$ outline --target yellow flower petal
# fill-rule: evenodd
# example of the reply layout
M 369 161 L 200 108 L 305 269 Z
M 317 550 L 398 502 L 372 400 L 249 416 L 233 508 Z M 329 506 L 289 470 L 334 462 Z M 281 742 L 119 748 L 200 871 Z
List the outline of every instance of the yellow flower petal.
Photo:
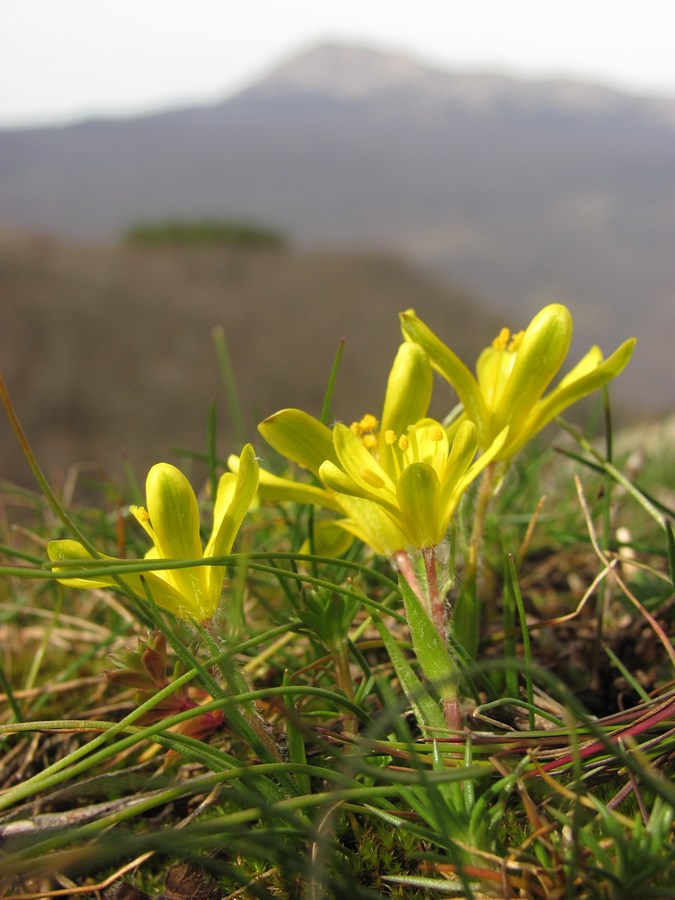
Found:
M 452 384 L 469 417 L 480 427 L 485 427 L 487 416 L 485 402 L 475 378 L 466 366 L 415 314 L 412 309 L 400 315 L 403 336 L 409 341 L 413 341 L 421 345 L 427 353 L 433 367 Z
M 193 489 L 184 474 L 174 466 L 166 463 L 158 463 L 151 468 L 146 481 L 147 507 L 160 558 L 186 560 L 202 558 L 203 552 L 200 535 L 200 519 L 198 505 Z M 206 601 L 208 594 L 208 577 L 203 567 L 172 570 L 173 581 L 185 597 L 194 598 L 197 607 Z
M 397 497 L 407 536 L 411 545 L 420 548 L 434 546 L 444 539 L 446 528 L 440 517 L 440 484 L 438 476 L 434 468 L 426 463 L 418 462 L 406 467 L 399 478 L 397 486 Z
M 284 409 L 269 417 L 259 424 L 258 429 L 267 442 L 280 454 L 317 474 L 320 465 L 327 459 L 335 461 L 335 456 L 331 431 L 314 417 L 298 409 Z
M 518 431 L 522 423 L 546 389 L 562 365 L 568 352 L 572 334 L 572 318 L 567 308 L 559 304 L 551 304 L 540 311 L 533 319 L 526 329 L 519 348 L 515 354 L 515 362 L 505 384 L 493 425 L 496 432 L 509 423 L 514 433 Z
M 54 567 L 54 571 L 63 574 L 58 580 L 62 584 L 69 587 L 87 589 L 118 588 L 123 584 L 140 597 L 145 597 L 146 589 L 158 605 L 177 615 L 185 617 L 188 605 L 183 595 L 169 582 L 158 574 L 150 571 L 142 573 L 126 573 L 117 577 L 103 575 L 91 577 L 86 576 L 82 577 L 73 574 L 78 568 L 93 569 L 110 564 L 124 563 L 124 561 L 108 556 L 92 557 L 79 542 L 71 540 L 50 541 L 47 548 L 49 558 L 54 562 L 65 561 L 72 563 L 81 562 L 82 567 L 71 565 L 60 567 Z

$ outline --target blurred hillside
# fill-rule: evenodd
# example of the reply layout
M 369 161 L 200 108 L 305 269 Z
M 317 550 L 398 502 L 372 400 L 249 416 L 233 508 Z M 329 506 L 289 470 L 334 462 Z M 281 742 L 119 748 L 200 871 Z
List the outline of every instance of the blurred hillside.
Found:
M 612 347 L 631 334 L 640 339 L 627 399 L 653 410 L 673 406 L 671 337 L 675 330 L 673 294 L 673 239 L 675 231 L 675 100 L 638 97 L 590 85 L 559 81 L 538 82 L 430 69 L 400 55 L 328 44 L 289 60 L 246 90 L 223 103 L 123 121 L 92 121 L 68 127 L 0 132 L 0 225 L 104 241 L 139 223 L 164 219 L 247 219 L 282 230 L 296 246 L 385 250 L 466 288 L 506 321 L 527 320 L 539 306 L 555 298 L 575 309 L 579 352 L 592 340 Z
M 205 451 L 208 402 L 214 398 L 218 404 L 222 455 L 233 451 L 232 430 L 211 333 L 213 325 L 223 325 L 230 345 L 237 383 L 252 435 L 257 421 L 281 407 L 296 405 L 320 415 L 325 388 L 340 338 L 347 340 L 335 396 L 334 415 L 350 421 L 368 411 L 379 411 L 391 361 L 401 340 L 396 313 L 413 305 L 470 359 L 498 331 L 502 321 L 481 309 L 470 297 L 392 256 L 374 253 L 239 249 L 223 247 L 156 249 L 110 245 L 86 245 L 0 232 L 1 367 L 23 423 L 46 470 L 58 477 L 73 463 L 96 463 L 118 474 L 126 457 L 139 473 L 176 447 Z M 31 477 L 3 417 L 0 421 L 0 475 L 29 483 Z

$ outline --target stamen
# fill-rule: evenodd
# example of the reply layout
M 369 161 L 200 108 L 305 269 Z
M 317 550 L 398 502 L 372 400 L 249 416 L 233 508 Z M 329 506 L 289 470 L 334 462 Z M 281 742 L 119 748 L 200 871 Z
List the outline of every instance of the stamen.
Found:
M 510 352 L 516 352 L 519 350 L 522 343 L 525 331 L 521 330 L 521 331 L 517 333 L 512 336 L 511 341 L 508 348 Z
M 410 426 L 407 433 L 409 444 L 408 449 L 408 465 L 411 462 L 416 462 L 420 460 L 420 455 L 416 429 L 415 426 Z
M 149 523 L 150 519 L 149 514 L 145 507 L 133 505 L 129 507 L 130 512 L 132 513 L 139 523 L 143 524 L 145 523 Z
M 387 429 L 384 433 L 384 440 L 385 448 L 391 448 L 391 451 L 386 453 L 386 457 L 393 466 L 396 479 L 399 479 L 402 469 L 400 454 L 395 451 L 395 445 L 400 447 L 400 441 L 393 429 Z
M 146 508 L 141 506 L 131 505 L 128 510 L 136 519 L 153 541 L 155 543 L 155 535 L 150 520 L 149 514 Z
M 362 418 L 358 424 L 359 424 L 363 432 L 372 432 L 377 430 L 379 423 L 378 419 L 374 415 L 370 414 L 365 414 Z
M 443 428 L 439 423 L 430 430 L 428 435 L 429 439 L 435 446 L 431 463 L 441 478 L 443 474 L 447 460 L 447 453 L 443 441 L 445 433 Z
M 400 450 L 404 452 L 408 450 L 410 442 L 406 435 L 401 435 L 398 441 L 398 446 Z
M 504 326 L 501 330 L 498 336 L 493 340 L 492 345 L 494 349 L 501 350 L 507 350 L 508 344 L 510 337 L 510 330 Z
M 373 451 L 377 446 L 378 441 L 376 433 L 379 423 L 378 419 L 373 414 L 365 414 L 360 421 L 351 423 L 350 429 L 357 437 L 361 437 L 366 448 Z

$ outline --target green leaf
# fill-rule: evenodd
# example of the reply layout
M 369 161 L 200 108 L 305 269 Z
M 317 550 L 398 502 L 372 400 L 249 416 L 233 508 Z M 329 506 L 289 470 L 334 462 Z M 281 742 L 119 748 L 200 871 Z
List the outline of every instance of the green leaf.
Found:
M 288 714 L 285 718 L 288 753 L 290 762 L 302 766 L 307 766 L 307 759 L 305 749 L 305 739 L 300 727 L 301 721 L 297 708 L 294 695 L 290 692 L 283 697 Z M 296 783 L 299 794 L 309 795 L 312 791 L 308 773 L 298 771 L 289 777 Z M 284 672 L 283 684 L 287 687 L 291 683 L 288 671 Z
M 436 735 L 447 732 L 447 726 L 439 705 L 419 679 L 403 653 L 395 639 L 379 617 L 371 613 L 374 622 L 379 632 L 402 688 L 413 709 L 420 728 L 429 729 Z
M 457 667 L 450 651 L 439 634 L 426 610 L 415 593 L 402 576 L 398 576 L 413 644 L 413 648 L 427 679 L 431 682 L 443 700 L 454 700 L 457 696 Z

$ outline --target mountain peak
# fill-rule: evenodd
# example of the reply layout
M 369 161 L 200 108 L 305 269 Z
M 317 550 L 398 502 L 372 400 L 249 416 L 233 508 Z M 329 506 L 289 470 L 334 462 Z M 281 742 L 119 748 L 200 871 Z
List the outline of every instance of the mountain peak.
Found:
M 526 111 L 546 108 L 590 114 L 611 114 L 629 104 L 638 106 L 672 122 L 675 118 L 673 98 L 641 98 L 604 86 L 566 78 L 533 79 L 492 71 L 467 71 L 440 68 L 402 53 L 369 47 L 327 42 L 300 52 L 280 64 L 243 92 L 242 96 L 272 100 L 309 95 L 356 103 L 377 98 L 394 98 L 397 104 L 407 98 L 416 108 L 435 109 L 437 104 L 455 104 L 475 112 L 490 112 L 504 104 Z
M 314 47 L 282 63 L 254 85 L 253 90 L 268 96 L 276 96 L 288 93 L 314 93 L 346 99 L 353 99 L 387 90 L 404 87 L 428 85 L 432 81 L 439 79 L 446 80 L 448 75 L 421 64 L 404 54 L 336 43 L 326 43 Z

